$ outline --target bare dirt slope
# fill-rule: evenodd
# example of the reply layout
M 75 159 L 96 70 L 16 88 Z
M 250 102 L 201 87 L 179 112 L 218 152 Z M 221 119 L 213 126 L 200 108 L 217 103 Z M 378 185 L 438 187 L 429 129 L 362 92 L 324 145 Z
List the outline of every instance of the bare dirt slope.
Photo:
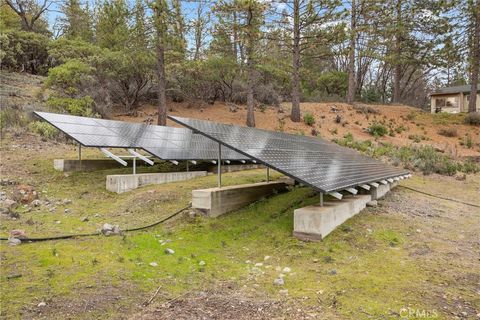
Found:
M 361 104 L 356 107 L 342 103 L 301 103 L 302 114 L 309 113 L 315 117 L 315 124 L 309 126 L 302 122 L 296 124 L 289 119 L 289 104 L 285 102 L 282 106 L 284 113 L 279 113 L 277 108 L 269 107 L 255 110 L 256 124 L 258 128 L 310 135 L 317 135 L 327 139 L 342 138 L 345 134 L 350 133 L 357 139 L 361 140 L 374 139 L 365 129 L 374 122 L 382 122 L 394 132 L 378 139 L 378 140 L 401 146 L 415 144 L 433 145 L 437 149 L 442 150 L 454 157 L 472 156 L 476 157 L 480 156 L 480 128 L 462 124 L 464 115 L 449 115 L 445 114 L 433 115 L 423 112 L 416 108 L 400 105 L 365 105 Z M 210 105 L 203 104 L 197 107 L 192 107 L 188 104 L 169 102 L 169 115 L 204 119 L 228 124 L 245 125 L 246 113 L 246 107 L 240 106 L 235 113 L 230 111 L 230 107 L 221 102 Z M 114 118 L 127 121 L 142 122 L 156 121 L 156 106 L 146 105 L 139 109 L 138 115 L 133 117 L 125 114 L 119 109 Z M 453 137 L 446 137 L 438 133 L 440 129 L 455 128 L 457 134 Z M 473 146 L 468 148 L 465 144 L 465 139 L 469 136 L 472 140 Z M 169 125 L 179 126 L 170 120 Z M 340 123 L 337 123 L 337 114 L 340 118 Z

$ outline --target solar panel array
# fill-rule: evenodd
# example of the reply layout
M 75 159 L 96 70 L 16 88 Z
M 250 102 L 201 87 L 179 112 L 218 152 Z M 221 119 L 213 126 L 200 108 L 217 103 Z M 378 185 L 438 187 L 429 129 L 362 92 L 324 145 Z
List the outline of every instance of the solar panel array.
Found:
M 213 160 L 218 159 L 218 143 L 201 135 L 195 134 L 190 130 L 183 128 L 177 128 L 153 125 L 140 124 L 117 121 L 42 112 L 34 112 L 37 116 L 46 121 L 85 147 L 137 148 L 142 149 L 159 158 L 166 160 Z M 222 159 L 229 160 L 245 160 L 249 158 L 222 145 Z
M 352 150 L 327 141 L 323 139 L 230 125 L 220 124 L 208 121 L 170 116 L 169 118 L 191 129 L 227 146 L 284 174 L 321 192 L 327 193 L 346 189 L 387 179 L 409 175 L 408 171 L 390 166 Z

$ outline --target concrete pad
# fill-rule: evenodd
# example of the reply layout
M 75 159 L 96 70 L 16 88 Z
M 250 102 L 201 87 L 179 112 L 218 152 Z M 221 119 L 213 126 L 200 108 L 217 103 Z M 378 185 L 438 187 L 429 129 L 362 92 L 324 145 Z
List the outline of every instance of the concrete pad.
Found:
M 189 172 L 177 172 L 155 173 L 117 175 L 108 175 L 106 179 L 106 189 L 112 192 L 121 193 L 136 189 L 142 186 L 156 184 L 162 184 L 171 182 L 188 180 L 208 175 L 206 171 L 191 171 Z
M 287 187 L 294 182 L 290 179 L 286 180 L 283 180 L 250 184 L 238 185 L 219 188 L 215 188 L 195 190 L 192 191 L 192 207 L 203 212 L 208 216 L 213 217 L 217 217 L 228 212 L 239 209 L 264 197 L 287 190 Z
M 342 200 L 325 201 L 323 206 L 308 206 L 294 210 L 294 229 L 293 234 L 297 239 L 313 241 L 323 239 L 337 227 L 364 209 L 369 201 L 382 198 L 399 183 L 395 182 L 386 185 L 380 184 L 378 188 L 373 187 L 368 191 L 361 191 L 366 194 L 345 196 Z
M 392 182 L 394 183 L 389 183 L 385 185 L 381 184 L 377 188 L 373 187 L 370 189 L 370 193 L 372 197 L 372 200 L 377 200 L 382 198 L 392 189 L 398 185 L 398 182 Z
M 367 202 L 371 201 L 371 195 L 358 195 L 356 196 L 345 197 L 341 200 L 335 201 L 328 201 L 324 202 L 324 206 L 309 206 L 294 210 L 294 236 L 303 240 L 321 240 L 336 228 L 350 218 L 358 213 L 366 207 Z
M 54 159 L 54 169 L 58 171 L 66 172 L 83 171 L 91 171 L 108 169 L 117 168 L 125 168 L 121 164 L 114 160 L 110 159 L 88 159 L 82 160 L 58 159 Z M 133 164 L 133 161 L 131 159 L 125 160 L 130 168 Z M 136 162 L 137 166 L 142 166 L 144 165 L 143 161 L 137 160 Z

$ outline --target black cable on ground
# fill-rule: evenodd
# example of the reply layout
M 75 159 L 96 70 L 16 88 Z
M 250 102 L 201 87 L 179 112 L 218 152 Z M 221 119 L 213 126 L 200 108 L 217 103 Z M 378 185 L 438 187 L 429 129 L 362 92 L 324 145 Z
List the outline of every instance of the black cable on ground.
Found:
M 398 186 L 415 192 L 423 194 L 428 196 L 433 197 L 440 199 L 458 203 L 474 207 L 480 208 L 480 205 L 469 203 L 454 199 L 444 197 L 432 194 L 422 191 L 409 187 L 401 185 L 398 185 Z
M 23 242 L 35 242 L 66 239 L 93 236 L 97 236 L 103 234 L 100 232 L 96 232 L 94 233 L 77 234 L 63 235 L 49 237 L 31 238 L 18 238 Z M 157 222 L 144 226 L 122 230 L 122 232 L 129 232 L 142 230 L 153 227 L 162 223 L 163 223 L 176 216 L 187 209 L 191 207 L 191 204 L 186 207 L 181 209 Z M 0 240 L 7 240 L 10 238 L 0 237 Z

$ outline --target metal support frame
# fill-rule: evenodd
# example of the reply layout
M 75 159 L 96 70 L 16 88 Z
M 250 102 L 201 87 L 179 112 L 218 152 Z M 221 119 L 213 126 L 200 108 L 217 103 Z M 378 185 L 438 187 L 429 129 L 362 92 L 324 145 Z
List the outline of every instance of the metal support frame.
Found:
M 217 170 L 217 180 L 218 188 L 221 188 L 222 183 L 221 176 L 221 145 L 219 142 L 218 147 L 218 153 Z
M 324 205 L 324 199 L 323 194 L 321 191 L 319 194 L 319 198 L 320 202 L 319 200 L 319 204 L 322 208 Z
M 187 159 L 186 164 L 186 171 L 189 172 L 189 162 Z
M 104 148 L 100 148 L 100 151 L 106 155 L 108 157 L 113 159 L 118 162 L 124 166 L 127 166 L 128 164 L 128 163 L 119 157 L 115 155 L 106 149 Z
M 266 177 L 268 183 L 270 180 L 270 169 L 267 165 L 266 170 Z
M 331 193 L 327 193 L 331 196 L 339 200 L 340 200 L 344 197 L 343 196 L 341 193 L 337 192 L 329 192 Z
M 356 195 L 358 192 L 358 190 L 354 188 L 349 188 L 345 189 L 345 190 L 354 195 Z
M 82 146 L 79 142 L 78 146 L 78 150 L 79 164 L 79 169 L 82 170 L 82 150 L 81 148 Z
M 129 148 L 129 149 L 126 150 L 135 158 L 133 159 L 138 158 L 150 165 L 153 166 L 155 162 L 149 159 L 145 156 L 139 153 L 134 149 Z

